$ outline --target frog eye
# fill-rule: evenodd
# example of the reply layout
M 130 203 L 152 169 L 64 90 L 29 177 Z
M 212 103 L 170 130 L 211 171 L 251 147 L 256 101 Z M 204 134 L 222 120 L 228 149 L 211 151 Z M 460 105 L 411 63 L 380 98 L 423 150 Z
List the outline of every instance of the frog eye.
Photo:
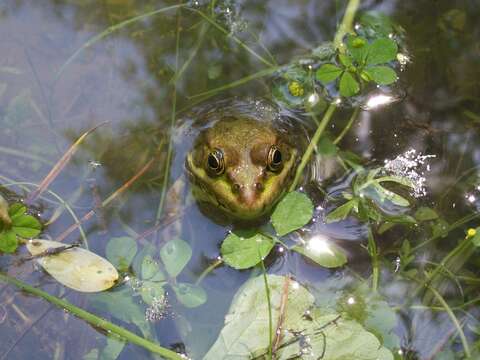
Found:
M 224 172 L 225 168 L 223 152 L 218 149 L 213 150 L 215 151 L 210 152 L 207 158 L 207 167 L 208 169 L 212 174 L 217 176 L 222 174 Z
M 275 172 L 280 170 L 282 165 L 282 154 L 280 150 L 274 145 L 273 144 L 270 148 L 267 159 L 267 165 L 269 170 Z

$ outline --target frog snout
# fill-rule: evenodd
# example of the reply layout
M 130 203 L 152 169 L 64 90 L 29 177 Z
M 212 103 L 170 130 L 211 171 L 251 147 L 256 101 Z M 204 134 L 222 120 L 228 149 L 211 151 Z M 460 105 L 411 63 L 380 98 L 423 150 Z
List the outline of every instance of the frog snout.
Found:
M 247 206 L 251 206 L 254 205 L 259 195 L 263 190 L 263 186 L 261 183 L 247 184 L 234 183 L 232 186 L 232 191 L 237 194 L 240 202 Z

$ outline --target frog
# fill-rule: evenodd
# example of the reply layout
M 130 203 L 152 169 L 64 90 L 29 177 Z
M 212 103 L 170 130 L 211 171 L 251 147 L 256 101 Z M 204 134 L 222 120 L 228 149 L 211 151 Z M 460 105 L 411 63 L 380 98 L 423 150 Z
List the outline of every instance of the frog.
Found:
M 301 124 L 301 118 L 292 112 L 264 99 L 242 99 L 236 98 L 213 102 L 194 110 L 183 120 L 180 133 L 176 141 L 179 147 L 187 150 L 184 154 L 183 170 L 190 185 L 192 196 L 204 213 L 215 219 L 221 218 L 239 222 L 250 222 L 265 218 L 291 187 L 306 144 L 307 136 Z

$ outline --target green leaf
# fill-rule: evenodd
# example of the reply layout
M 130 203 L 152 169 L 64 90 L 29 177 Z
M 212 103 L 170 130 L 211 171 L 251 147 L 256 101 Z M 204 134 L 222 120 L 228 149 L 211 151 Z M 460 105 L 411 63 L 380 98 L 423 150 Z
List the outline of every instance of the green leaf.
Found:
M 10 216 L 11 219 L 22 216 L 23 215 L 26 213 L 27 209 L 23 204 L 19 203 L 15 203 L 9 206 L 8 212 Z
M 476 231 L 474 236 L 472 237 L 471 238 L 472 243 L 477 247 L 480 247 L 480 227 L 478 227 L 474 230 Z
M 353 64 L 352 59 L 348 56 L 344 54 L 339 54 L 338 56 L 341 63 L 343 65 L 347 68 L 354 65 Z
M 352 199 L 338 207 L 327 215 L 326 218 L 326 223 L 328 223 L 340 221 L 346 219 L 346 218 L 352 210 L 353 208 L 358 206 L 358 200 L 356 199 Z
M 342 75 L 340 79 L 339 90 L 341 95 L 345 97 L 350 97 L 358 93 L 360 89 L 359 83 L 357 81 L 351 73 L 347 71 L 345 71 Z
M 364 64 L 368 54 L 369 46 L 368 42 L 365 38 L 357 36 L 348 36 L 346 44 L 348 51 L 354 60 L 360 65 Z
M 11 223 L 11 219 L 9 213 L 9 207 L 7 202 L 1 194 L 0 195 L 0 225 L 2 225 L 2 223 L 9 226 Z M 3 226 L 0 226 L 0 230 L 2 227 Z
M 299 229 L 308 223 L 311 219 L 313 215 L 313 204 L 309 197 L 306 195 L 297 191 L 295 191 L 287 194 L 278 204 L 274 210 L 271 217 L 272 224 L 279 236 L 282 236 Z
M 176 277 L 182 271 L 189 261 L 192 255 L 192 250 L 190 246 L 186 241 L 179 239 L 175 239 L 168 242 L 161 248 L 160 253 L 160 257 L 164 265 L 166 270 L 171 277 Z
M 1 252 L 10 253 L 14 253 L 18 246 L 18 241 L 15 233 L 11 230 L 7 231 L 5 231 L 0 233 L 0 250 Z
M 336 155 L 338 151 L 337 147 L 327 136 L 323 136 L 318 143 L 317 148 L 318 153 L 322 155 L 328 156 L 332 156 Z
M 347 258 L 343 250 L 331 242 L 319 237 L 314 237 L 308 241 L 307 241 L 306 245 L 298 245 L 294 246 L 291 250 L 295 251 L 307 257 L 312 260 L 319 265 L 325 267 L 330 268 L 334 268 L 342 266 L 347 262 Z
M 371 80 L 380 85 L 388 85 L 395 82 L 398 78 L 396 72 L 391 68 L 387 66 L 373 66 L 365 69 L 364 71 L 368 76 Z
M 157 303 L 158 303 L 164 299 L 165 295 L 165 291 L 164 287 L 166 284 L 166 282 L 162 282 L 144 281 L 139 291 L 142 298 L 144 302 L 151 306 L 155 299 Z
M 12 231 L 21 237 L 26 238 L 31 238 L 37 236 L 41 231 L 42 226 L 38 220 L 34 217 L 30 215 L 23 215 L 19 216 L 12 217 Z
M 428 207 L 420 207 L 415 213 L 414 217 L 419 221 L 429 221 L 434 220 L 438 218 L 438 214 L 432 209 Z
M 222 257 L 227 264 L 232 267 L 238 269 L 244 269 L 252 267 L 259 263 L 270 252 L 274 245 L 274 241 L 270 238 L 254 231 L 250 230 L 239 230 L 229 234 L 222 243 L 221 248 Z
M 105 251 L 107 259 L 117 268 L 123 271 L 127 270 L 131 264 L 137 252 L 137 243 L 133 238 L 129 237 L 113 237 L 107 243 Z
M 380 202 L 383 203 L 387 200 L 398 206 L 404 207 L 408 207 L 410 204 L 408 200 L 392 191 L 388 190 L 381 186 L 378 182 L 374 182 L 363 192 L 367 197 L 372 197 L 367 190 L 373 191 L 378 197 Z
M 184 306 L 188 308 L 192 308 L 197 307 L 203 304 L 207 301 L 207 295 L 204 289 L 197 285 L 190 284 L 186 283 L 178 283 L 172 286 L 177 298 Z
M 277 329 L 279 318 L 283 318 L 282 328 L 290 330 L 281 338 L 275 357 L 280 360 L 292 359 L 301 354 L 302 340 L 294 334 L 299 333 L 309 339 L 309 349 L 313 354 L 301 355 L 301 359 L 344 360 L 348 359 L 369 360 L 394 360 L 390 351 L 383 347 L 375 336 L 364 329 L 361 324 L 356 321 L 347 319 L 333 310 L 314 307 L 315 298 L 307 289 L 296 282 L 285 277 L 274 275 L 267 275 L 270 295 L 272 325 L 273 331 Z M 211 360 L 231 358 L 246 359 L 257 357 L 266 358 L 268 353 L 269 341 L 269 306 L 265 292 L 265 287 L 263 275 L 247 281 L 237 292 L 226 316 L 224 326 L 218 338 L 206 354 L 203 360 Z M 285 304 L 284 310 L 280 316 L 281 303 Z M 308 310 L 309 318 L 304 315 Z
M 166 278 L 165 274 L 161 271 L 159 266 L 157 262 L 149 255 L 148 255 L 143 258 L 141 269 L 141 276 L 142 280 L 159 281 L 164 281 L 167 279 Z
M 366 59 L 366 64 L 371 65 L 383 64 L 391 61 L 395 59 L 398 51 L 397 43 L 394 40 L 386 38 L 380 38 L 375 40 L 369 45 L 367 58 Z
M 324 84 L 330 83 L 339 77 L 343 71 L 342 69 L 332 64 L 324 64 L 317 70 L 316 75 L 317 80 L 318 80 Z

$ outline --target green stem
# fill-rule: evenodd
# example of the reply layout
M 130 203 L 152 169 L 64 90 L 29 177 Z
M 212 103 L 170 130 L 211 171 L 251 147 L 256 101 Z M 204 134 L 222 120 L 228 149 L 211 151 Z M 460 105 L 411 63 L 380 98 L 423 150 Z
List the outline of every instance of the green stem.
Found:
M 341 23 L 335 35 L 334 40 L 334 45 L 337 49 L 341 46 L 343 38 L 346 34 L 352 31 L 354 18 L 360 4 L 360 0 L 349 0 Z
M 379 268 L 378 253 L 377 248 L 374 237 L 370 226 L 369 225 L 368 232 L 368 251 L 371 257 L 372 263 L 372 291 L 377 292 L 378 288 L 379 280 Z
M 180 355 L 151 341 L 141 337 L 127 330 L 104 319 L 86 311 L 64 300 L 51 295 L 46 292 L 29 285 L 21 281 L 0 272 L 0 281 L 11 284 L 28 293 L 41 297 L 47 301 L 67 311 L 91 324 L 95 327 L 103 329 L 106 333 L 110 332 L 118 336 L 127 341 L 142 347 L 152 352 L 160 355 L 168 359 L 180 360 L 184 359 Z
M 195 282 L 195 285 L 199 285 L 208 274 L 214 270 L 214 269 L 224 263 L 222 259 L 218 259 L 210 265 L 203 271 Z
M 160 200 L 156 216 L 156 224 L 158 224 L 160 220 L 164 207 L 168 184 L 170 171 L 170 164 L 172 156 L 173 150 L 173 142 L 172 133 L 175 125 L 176 117 L 177 89 L 177 83 L 176 79 L 173 83 L 172 106 L 171 114 L 170 129 L 170 137 L 167 152 L 167 156 L 165 162 L 165 166 L 164 175 Z M 180 15 L 178 12 L 177 17 L 176 42 L 175 63 L 175 74 L 177 74 L 178 70 L 179 53 L 180 25 Z
M 432 292 L 439 302 L 444 308 L 456 328 L 459 335 L 465 352 L 466 358 L 470 358 L 471 354 L 468 343 L 462 328 L 458 320 L 452 310 L 447 303 L 436 289 L 432 287 L 428 286 L 428 289 Z
M 263 271 L 263 276 L 268 307 L 269 323 L 269 342 L 268 355 L 268 359 L 272 360 L 272 356 L 273 334 L 273 325 L 272 312 L 270 294 L 267 277 L 266 270 L 263 259 L 261 257 L 260 252 L 259 255 L 261 259 L 260 263 Z
M 339 143 L 350 129 L 356 118 L 359 112 L 359 107 L 355 108 L 347 124 L 342 131 L 333 142 L 335 145 Z
M 303 171 L 309 161 L 312 154 L 316 147 L 319 140 L 330 120 L 337 106 L 331 103 L 325 112 L 323 117 L 320 123 L 305 152 L 302 157 L 301 161 L 296 171 L 294 179 L 289 191 L 294 191 L 298 184 L 300 180 Z

